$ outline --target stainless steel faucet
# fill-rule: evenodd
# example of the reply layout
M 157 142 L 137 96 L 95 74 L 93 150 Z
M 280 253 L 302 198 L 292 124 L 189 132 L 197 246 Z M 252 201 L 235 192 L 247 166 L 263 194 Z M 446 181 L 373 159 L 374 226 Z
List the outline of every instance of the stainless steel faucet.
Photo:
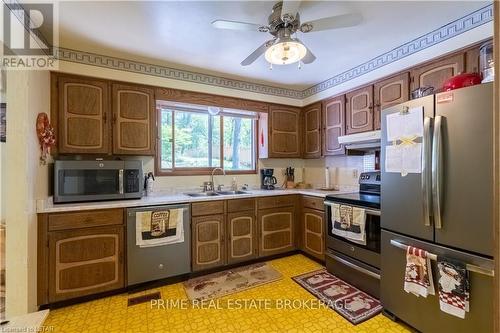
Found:
M 214 168 L 211 174 L 210 182 L 211 182 L 213 187 L 215 188 L 214 178 L 214 174 L 216 170 L 221 170 L 224 176 L 226 175 L 225 170 L 223 168 L 217 167 L 215 168 Z M 218 186 L 218 190 L 221 191 L 223 186 L 225 185 L 221 184 Z

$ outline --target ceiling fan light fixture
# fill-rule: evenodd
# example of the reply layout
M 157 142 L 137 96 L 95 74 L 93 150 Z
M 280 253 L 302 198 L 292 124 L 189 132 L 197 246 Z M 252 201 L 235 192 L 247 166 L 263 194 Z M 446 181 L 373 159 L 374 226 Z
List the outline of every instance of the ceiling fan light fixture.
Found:
M 266 50 L 265 55 L 265 59 L 271 64 L 280 65 L 284 65 L 296 63 L 302 59 L 306 56 L 307 50 L 305 46 L 299 41 L 293 38 L 280 38 L 271 46 Z

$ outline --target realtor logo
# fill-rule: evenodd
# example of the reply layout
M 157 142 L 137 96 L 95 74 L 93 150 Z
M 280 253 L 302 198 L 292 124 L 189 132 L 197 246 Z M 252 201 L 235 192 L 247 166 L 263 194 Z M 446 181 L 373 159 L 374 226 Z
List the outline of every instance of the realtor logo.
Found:
M 9 1 L 4 3 L 3 8 L 3 50 L 2 65 L 9 69 L 55 69 L 56 60 L 54 56 L 54 47 L 56 44 L 57 31 L 55 21 L 56 16 L 55 13 L 56 5 L 53 3 L 19 3 L 15 1 Z

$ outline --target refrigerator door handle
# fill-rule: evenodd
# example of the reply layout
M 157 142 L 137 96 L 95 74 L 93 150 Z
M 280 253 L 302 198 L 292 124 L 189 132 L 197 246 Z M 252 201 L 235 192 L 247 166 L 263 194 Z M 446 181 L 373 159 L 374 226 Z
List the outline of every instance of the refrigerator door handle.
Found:
M 442 229 L 441 208 L 442 177 L 442 122 L 443 116 L 436 116 L 434 122 L 434 127 L 432 147 L 432 204 L 434 223 L 436 229 Z
M 431 140 L 430 136 L 431 118 L 429 117 L 424 117 L 423 129 L 422 146 L 423 150 L 422 155 L 422 167 L 421 180 L 422 190 L 423 204 L 424 226 L 431 226 L 431 222 L 430 218 L 431 214 L 430 204 L 431 198 L 430 192 L 431 174 L 430 166 L 431 156 Z

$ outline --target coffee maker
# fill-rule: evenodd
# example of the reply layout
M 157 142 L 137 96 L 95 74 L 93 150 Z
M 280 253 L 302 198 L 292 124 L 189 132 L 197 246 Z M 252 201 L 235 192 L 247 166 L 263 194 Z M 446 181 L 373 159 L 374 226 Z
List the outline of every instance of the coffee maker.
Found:
M 272 190 L 276 189 L 274 185 L 278 182 L 277 181 L 276 177 L 273 176 L 274 170 L 275 169 L 262 169 L 260 170 L 261 176 L 261 189 Z

